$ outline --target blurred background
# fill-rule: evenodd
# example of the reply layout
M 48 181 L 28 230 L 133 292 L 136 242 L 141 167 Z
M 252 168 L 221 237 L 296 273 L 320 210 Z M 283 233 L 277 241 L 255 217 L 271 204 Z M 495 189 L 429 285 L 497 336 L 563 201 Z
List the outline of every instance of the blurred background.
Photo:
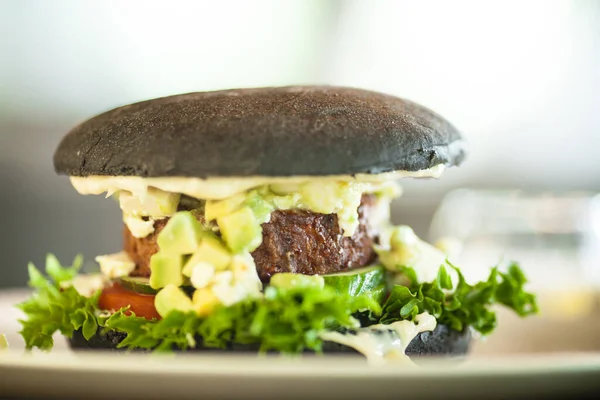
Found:
M 46 252 L 52 252 L 67 263 L 80 251 L 87 257 L 118 251 L 121 244 L 120 210 L 111 200 L 77 195 L 66 178 L 54 175 L 51 156 L 61 137 L 74 125 L 102 111 L 131 102 L 178 93 L 237 87 L 301 84 L 333 84 L 367 88 L 406 97 L 434 109 L 454 123 L 470 141 L 471 155 L 462 167 L 448 170 L 440 181 L 404 181 L 405 195 L 394 205 L 393 222 L 410 224 L 418 234 L 433 240 L 450 234 L 465 241 L 465 264 L 490 266 L 503 257 L 522 256 L 527 269 L 544 277 L 552 261 L 597 278 L 600 261 L 596 254 L 600 221 L 595 193 L 600 190 L 600 11 L 600 1 L 383 1 L 304 0 L 294 1 L 178 1 L 157 3 L 150 1 L 0 1 L 0 288 L 25 285 L 27 261 L 42 264 Z

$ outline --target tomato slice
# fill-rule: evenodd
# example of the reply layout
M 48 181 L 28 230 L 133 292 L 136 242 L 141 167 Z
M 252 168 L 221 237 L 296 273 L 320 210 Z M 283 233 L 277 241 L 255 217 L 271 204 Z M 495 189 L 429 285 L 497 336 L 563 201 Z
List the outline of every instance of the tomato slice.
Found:
M 115 282 L 110 286 L 105 288 L 102 292 L 99 299 L 99 308 L 103 310 L 115 311 L 128 306 L 130 307 L 126 314 L 129 315 L 133 312 L 136 316 L 148 319 L 159 319 L 161 318 L 154 305 L 155 295 L 141 294 L 124 288 L 119 284 Z

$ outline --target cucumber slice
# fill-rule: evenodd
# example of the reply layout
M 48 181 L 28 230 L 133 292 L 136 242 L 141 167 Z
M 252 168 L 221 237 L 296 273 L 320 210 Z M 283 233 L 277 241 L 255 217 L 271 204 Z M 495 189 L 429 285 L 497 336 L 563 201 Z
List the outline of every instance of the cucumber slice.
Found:
M 325 285 L 332 287 L 340 294 L 347 294 L 351 296 L 366 295 L 380 302 L 382 301 L 385 294 L 385 268 L 377 265 L 339 273 L 323 275 Z
M 134 277 L 126 276 L 118 278 L 118 282 L 123 288 L 134 291 L 141 294 L 155 295 L 159 291 L 150 287 L 149 278 L 145 277 Z
M 137 277 L 125 276 L 117 279 L 118 283 L 124 288 L 141 294 L 154 295 L 161 289 L 153 289 L 150 284 L 149 278 L 145 277 Z M 195 288 L 186 284 L 180 288 L 190 295 L 195 291 Z

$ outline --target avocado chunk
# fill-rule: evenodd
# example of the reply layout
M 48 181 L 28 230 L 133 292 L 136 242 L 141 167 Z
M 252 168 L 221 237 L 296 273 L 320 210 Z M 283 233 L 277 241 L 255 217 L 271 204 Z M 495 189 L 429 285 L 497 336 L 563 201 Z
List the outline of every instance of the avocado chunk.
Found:
M 444 265 L 446 261 L 446 255 L 442 251 L 428 243 L 421 240 L 409 226 L 395 226 L 391 232 L 389 249 L 377 250 L 381 263 L 388 269 L 392 271 L 396 270 L 401 266 L 405 266 L 413 268 L 418 274 L 420 279 L 429 280 L 423 277 L 432 271 L 437 271 L 440 265 Z
M 273 204 L 266 199 L 258 190 L 254 190 L 249 192 L 246 199 L 245 204 L 250 207 L 253 212 L 255 217 L 260 224 L 269 222 L 271 213 L 273 212 L 274 208 Z
M 301 197 L 299 193 L 291 193 L 291 194 L 279 196 L 273 196 L 271 201 L 277 209 L 284 210 L 296 208 L 301 208 Z
M 194 291 L 192 303 L 195 310 L 199 316 L 206 316 L 210 314 L 220 303 L 219 299 L 214 293 L 214 292 L 207 288 L 204 288 Z
M 358 208 L 360 204 L 362 195 L 362 188 L 360 184 L 356 184 L 345 182 L 323 182 L 315 181 L 300 185 L 300 193 L 302 197 L 302 203 L 312 211 L 325 214 L 337 213 L 339 226 L 341 227 L 345 236 L 352 236 L 358 225 Z
M 223 216 L 230 214 L 238 209 L 242 207 L 243 204 L 246 199 L 246 193 L 241 193 L 226 199 L 222 200 L 210 200 L 206 201 L 205 208 L 205 218 L 207 222 L 211 221 Z
M 156 294 L 155 301 L 154 301 L 156 310 L 161 317 L 166 317 L 170 312 L 174 311 L 189 312 L 194 310 L 192 300 L 187 296 L 185 292 L 175 285 L 168 285 Z
M 150 262 L 151 275 L 150 276 L 150 286 L 154 289 L 159 289 L 170 285 L 181 286 L 183 283 L 182 267 L 183 263 L 183 256 L 166 254 L 161 251 L 152 256 Z
M 344 198 L 348 196 L 351 186 L 347 183 L 334 181 L 328 182 L 313 181 L 300 185 L 300 193 L 303 201 L 309 209 L 315 212 L 327 214 L 335 212 L 342 207 Z
M 163 230 L 159 234 L 157 241 L 161 252 L 177 255 L 193 254 L 197 249 L 203 233 L 203 228 L 200 222 L 193 216 L 191 212 L 183 211 L 175 214 L 169 221 Z
M 183 274 L 188 277 L 191 277 L 194 267 L 200 263 L 207 263 L 212 265 L 217 270 L 222 270 L 226 268 L 231 261 L 231 255 L 229 251 L 217 238 L 209 237 L 204 237 L 201 242 L 200 245 L 196 251 L 186 263 L 183 269 Z
M 306 288 L 308 287 L 323 288 L 325 284 L 323 277 L 318 275 L 307 275 L 291 273 L 278 273 L 273 275 L 270 282 L 271 285 L 282 289 L 286 289 L 299 288 L 303 287 Z
M 260 223 L 256 218 L 251 208 L 246 206 L 230 214 L 217 218 L 217 223 L 220 229 L 223 238 L 229 249 L 235 254 L 243 252 L 251 252 L 257 248 L 262 242 L 262 229 Z

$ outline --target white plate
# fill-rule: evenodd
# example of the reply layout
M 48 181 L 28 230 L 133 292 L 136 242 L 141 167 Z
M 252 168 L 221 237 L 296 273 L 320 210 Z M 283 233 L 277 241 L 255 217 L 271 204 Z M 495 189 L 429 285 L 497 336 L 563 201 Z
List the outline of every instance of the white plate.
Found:
M 553 340 L 529 341 L 530 353 L 515 352 L 522 344 L 511 347 L 502 341 L 478 343 L 468 360 L 457 362 L 434 360 L 420 367 L 401 365 L 381 367 L 370 366 L 360 358 L 349 356 L 306 357 L 295 359 L 230 355 L 191 355 L 165 356 L 130 354 L 74 353 L 68 350 L 63 340 L 58 340 L 56 350 L 48 354 L 38 353 L 23 355 L 22 342 L 16 334 L 19 313 L 11 306 L 26 296 L 24 291 L 0 292 L 0 331 L 8 334 L 11 350 L 0 353 L 0 396 L 37 396 L 63 398 L 177 398 L 291 398 L 407 398 L 416 399 L 437 396 L 445 398 L 484 398 L 545 397 L 562 394 L 570 397 L 584 393 L 598 393 L 600 389 L 600 347 L 583 352 L 581 348 L 557 347 L 543 351 L 531 347 L 531 343 L 568 343 L 557 336 Z M 567 323 L 575 329 L 591 329 L 590 334 L 597 337 L 597 326 L 589 323 L 584 328 L 572 315 L 567 322 L 554 320 L 555 325 Z M 551 323 L 548 319 L 538 318 L 539 322 Z M 593 318 L 578 316 L 589 322 Z M 546 328 L 545 336 L 553 336 Z M 512 343 L 520 336 L 513 335 Z

